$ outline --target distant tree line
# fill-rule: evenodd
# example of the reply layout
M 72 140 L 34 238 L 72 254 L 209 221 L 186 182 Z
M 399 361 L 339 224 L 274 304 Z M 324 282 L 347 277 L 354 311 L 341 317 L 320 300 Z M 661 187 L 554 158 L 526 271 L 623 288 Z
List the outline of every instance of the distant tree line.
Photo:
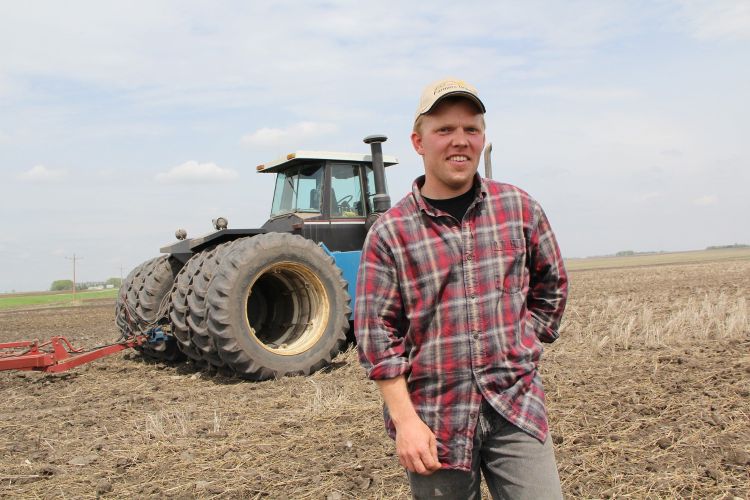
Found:
M 731 245 L 711 246 L 706 247 L 707 250 L 728 249 L 739 248 L 746 248 L 750 247 L 750 245 L 746 244 L 742 244 L 736 243 Z
M 619 257 L 642 255 L 654 254 L 661 253 L 666 253 L 663 251 L 643 251 L 625 250 L 615 252 L 614 256 Z M 750 248 L 750 245 L 746 244 L 734 243 L 736 244 L 724 245 L 710 246 L 706 247 L 706 251 L 707 250 L 734 249 L 739 248 Z
M 113 277 L 101 282 L 80 282 L 76 283 L 76 291 L 84 290 L 97 287 L 106 287 L 110 285 L 114 288 L 119 288 L 122 280 L 118 277 Z M 56 280 L 51 283 L 50 291 L 73 291 L 73 284 L 72 280 L 65 279 L 67 280 Z
M 619 251 L 615 253 L 616 258 L 617 257 L 632 256 L 641 255 L 650 255 L 658 253 L 665 253 L 662 251 L 640 251 L 626 250 L 622 250 L 624 251 Z

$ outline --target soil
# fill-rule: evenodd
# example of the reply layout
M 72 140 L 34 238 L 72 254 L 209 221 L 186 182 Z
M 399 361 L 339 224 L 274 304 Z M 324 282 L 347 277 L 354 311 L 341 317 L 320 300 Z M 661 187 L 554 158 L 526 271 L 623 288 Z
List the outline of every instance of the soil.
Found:
M 14 371 L 0 372 L 0 498 L 290 498 L 294 499 L 409 498 L 408 485 L 382 424 L 380 398 L 374 385 L 365 379 L 353 348 L 339 356 L 329 370 L 311 375 L 252 384 L 200 370 L 188 363 L 170 365 L 150 361 L 130 350 L 60 374 Z M 541 369 L 547 395 L 552 433 L 565 497 L 574 498 L 749 498 L 750 492 L 750 334 L 746 298 L 750 297 L 750 260 L 720 272 L 715 263 L 654 268 L 571 272 L 572 289 L 568 315 L 579 320 L 568 323 L 560 340 L 547 348 Z M 726 292 L 746 309 L 739 332 L 727 337 L 718 332 L 672 336 L 657 344 L 639 343 L 637 330 L 627 348 L 615 343 L 594 342 L 578 333 L 603 297 L 641 301 L 653 309 L 656 323 L 680 300 Z M 112 302 L 99 302 L 77 307 L 0 312 L 0 342 L 64 335 L 77 346 L 91 348 L 118 338 Z

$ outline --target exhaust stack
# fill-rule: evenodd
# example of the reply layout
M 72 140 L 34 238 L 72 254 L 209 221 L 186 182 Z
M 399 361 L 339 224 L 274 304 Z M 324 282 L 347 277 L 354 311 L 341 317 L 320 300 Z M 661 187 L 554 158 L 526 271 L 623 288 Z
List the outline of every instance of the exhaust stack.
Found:
M 386 135 L 371 135 L 364 138 L 364 143 L 369 144 L 371 148 L 372 166 L 374 174 L 375 188 L 375 194 L 373 198 L 373 210 L 377 213 L 385 213 L 391 206 L 391 201 L 389 196 L 386 191 L 383 155 L 381 143 L 387 140 Z
M 484 153 L 485 178 L 492 179 L 492 167 L 491 160 L 492 144 L 491 142 L 486 145 Z

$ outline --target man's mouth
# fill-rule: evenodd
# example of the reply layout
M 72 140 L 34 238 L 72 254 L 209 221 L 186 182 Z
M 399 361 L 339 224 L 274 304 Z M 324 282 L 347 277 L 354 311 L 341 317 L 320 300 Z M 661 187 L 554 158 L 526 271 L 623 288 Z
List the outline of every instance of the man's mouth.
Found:
M 450 161 L 459 161 L 459 162 L 463 161 L 467 161 L 470 159 L 466 156 L 462 155 L 456 155 L 448 157 L 449 162 Z

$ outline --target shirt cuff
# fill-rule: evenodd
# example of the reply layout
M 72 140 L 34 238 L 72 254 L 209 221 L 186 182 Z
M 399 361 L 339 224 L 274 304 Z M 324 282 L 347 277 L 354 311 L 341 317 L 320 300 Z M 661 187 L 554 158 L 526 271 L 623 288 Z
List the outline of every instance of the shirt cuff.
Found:
M 536 317 L 533 313 L 529 312 L 528 317 L 532 323 L 532 327 L 536 335 L 540 342 L 545 343 L 551 343 L 559 338 L 559 331 L 553 329 L 549 327 Z
M 395 378 L 405 374 L 409 371 L 409 367 L 407 359 L 402 357 L 395 357 L 386 359 L 375 365 L 368 371 L 368 378 L 371 380 L 382 380 Z

